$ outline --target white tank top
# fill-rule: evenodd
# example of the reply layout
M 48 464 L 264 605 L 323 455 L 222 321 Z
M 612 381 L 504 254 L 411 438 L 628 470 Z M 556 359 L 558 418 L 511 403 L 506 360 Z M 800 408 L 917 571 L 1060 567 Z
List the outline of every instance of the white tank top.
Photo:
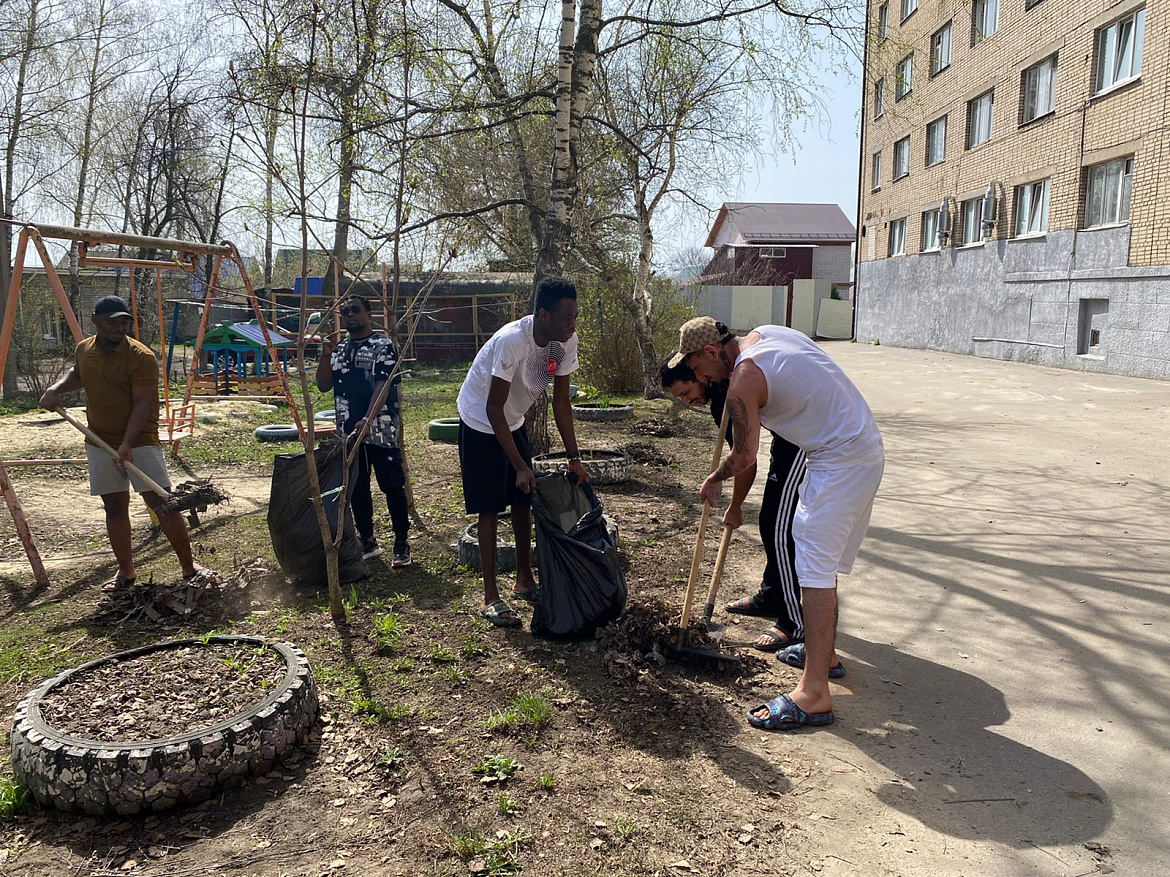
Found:
M 761 425 L 806 451 L 809 470 L 838 469 L 880 460 L 884 457 L 882 439 L 869 406 L 852 382 L 822 349 L 801 332 L 777 325 L 765 325 L 752 330 L 760 335 L 760 340 L 739 355 L 735 365 L 749 359 L 762 371 L 767 383 L 768 399 L 759 412 Z

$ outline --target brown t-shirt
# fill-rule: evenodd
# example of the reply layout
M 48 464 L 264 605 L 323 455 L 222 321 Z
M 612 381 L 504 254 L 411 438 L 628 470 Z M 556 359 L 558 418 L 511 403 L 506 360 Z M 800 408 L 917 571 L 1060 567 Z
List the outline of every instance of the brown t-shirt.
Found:
M 131 442 L 132 447 L 159 445 L 159 420 L 157 400 L 159 376 L 158 363 L 152 350 L 131 337 L 112 350 L 104 350 L 94 335 L 77 344 L 75 355 L 75 364 L 87 397 L 86 413 L 89 427 L 115 449 L 122 444 L 133 405 L 132 386 L 150 386 L 156 402 L 151 408 L 141 431 Z

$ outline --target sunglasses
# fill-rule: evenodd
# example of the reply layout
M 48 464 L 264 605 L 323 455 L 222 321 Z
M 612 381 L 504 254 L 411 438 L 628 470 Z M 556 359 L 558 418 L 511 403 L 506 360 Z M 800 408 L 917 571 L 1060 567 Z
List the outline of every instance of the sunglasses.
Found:
M 342 316 L 357 315 L 364 312 L 364 308 L 358 304 L 347 308 L 343 308 L 339 311 Z

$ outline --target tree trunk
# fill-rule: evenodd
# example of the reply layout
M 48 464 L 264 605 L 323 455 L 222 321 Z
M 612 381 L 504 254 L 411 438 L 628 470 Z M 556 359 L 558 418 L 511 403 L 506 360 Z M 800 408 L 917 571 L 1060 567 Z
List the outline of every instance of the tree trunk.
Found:
M 653 327 L 654 319 L 652 294 L 649 289 L 654 240 L 648 217 L 641 215 L 639 221 L 639 233 L 640 241 L 637 270 L 635 275 L 632 294 L 628 302 L 642 362 L 645 398 L 651 399 L 663 396 L 658 377 L 658 360 L 653 341 Z
M 342 278 L 348 255 L 348 238 L 351 216 L 351 199 L 353 182 L 356 170 L 356 134 L 354 130 L 355 111 L 352 96 L 346 95 L 341 102 L 340 160 L 338 178 L 338 192 L 333 254 L 325 292 L 327 299 L 335 301 L 340 294 Z
M 92 149 L 92 133 L 97 100 L 99 91 L 98 70 L 103 51 L 103 38 L 106 21 L 105 2 L 100 2 L 96 10 L 98 18 L 94 38 L 93 54 L 88 77 L 88 90 L 80 151 L 80 165 L 73 214 L 73 227 L 84 227 L 85 194 Z M 69 257 L 69 303 L 76 314 L 78 309 L 81 291 L 79 264 L 79 243 L 71 242 Z

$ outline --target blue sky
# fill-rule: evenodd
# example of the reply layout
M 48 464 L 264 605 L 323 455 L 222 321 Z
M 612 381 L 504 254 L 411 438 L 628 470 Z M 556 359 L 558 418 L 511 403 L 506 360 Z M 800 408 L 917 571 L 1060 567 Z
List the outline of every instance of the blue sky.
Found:
M 739 180 L 729 180 L 721 201 L 837 203 L 852 222 L 856 221 L 856 210 L 859 143 L 860 63 L 854 76 L 825 74 L 820 83 L 825 105 L 822 117 L 808 120 L 807 129 L 794 131 L 793 152 L 765 156 Z M 658 262 L 668 266 L 690 248 L 701 247 L 708 230 L 708 217 L 695 215 L 658 233 Z

